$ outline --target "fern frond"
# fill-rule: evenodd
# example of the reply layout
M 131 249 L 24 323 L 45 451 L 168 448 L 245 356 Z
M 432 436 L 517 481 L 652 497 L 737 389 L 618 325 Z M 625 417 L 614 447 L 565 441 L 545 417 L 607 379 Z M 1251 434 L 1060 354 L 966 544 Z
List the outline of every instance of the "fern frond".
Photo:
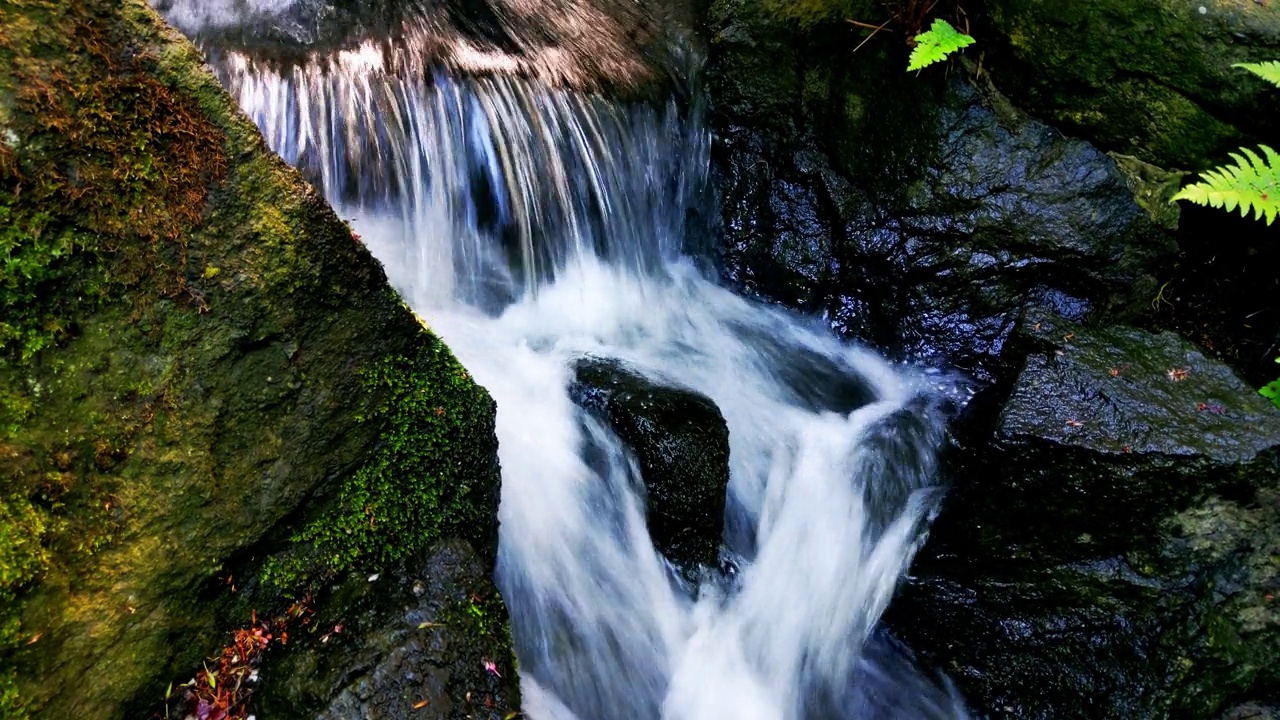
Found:
M 1265 217 L 1268 225 L 1272 224 L 1280 210 L 1280 156 L 1270 146 L 1260 145 L 1264 158 L 1248 148 L 1241 148 L 1240 154 L 1230 153 L 1236 163 L 1212 169 L 1200 174 L 1202 181 L 1185 187 L 1173 197 L 1171 201 L 1184 200 L 1201 205 L 1233 211 L 1238 207 L 1242 217 L 1253 211 L 1255 220 Z
M 1259 393 L 1270 400 L 1278 407 L 1280 407 L 1280 379 L 1276 379 L 1259 389 Z M 1276 362 L 1280 364 L 1280 358 L 1276 358 Z
M 1273 84 L 1280 88 L 1280 61 L 1268 61 L 1259 63 L 1239 63 L 1233 64 L 1233 67 L 1244 69 Z
M 929 31 L 916 35 L 914 39 L 917 44 L 910 55 L 908 71 L 919 70 L 929 65 L 943 60 L 956 51 L 975 43 L 975 39 L 968 35 L 961 33 L 945 20 L 935 19 Z

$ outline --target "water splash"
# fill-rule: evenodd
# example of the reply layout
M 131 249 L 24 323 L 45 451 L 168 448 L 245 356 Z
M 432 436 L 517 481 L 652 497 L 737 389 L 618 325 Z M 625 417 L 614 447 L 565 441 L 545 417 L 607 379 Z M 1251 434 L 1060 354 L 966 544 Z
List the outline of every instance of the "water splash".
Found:
M 876 631 L 876 624 L 921 542 L 937 503 L 935 455 L 942 440 L 941 379 L 892 366 L 868 351 L 840 343 L 819 326 L 733 295 L 706 279 L 681 252 L 687 215 L 712 210 L 707 178 L 709 136 L 697 113 L 675 103 L 616 103 L 514 72 L 459 78 L 410 55 L 363 45 L 318 62 L 283 67 L 236 56 L 222 65 L 224 80 L 278 152 L 312 178 L 383 262 L 391 280 L 496 398 L 503 481 L 498 579 L 509 608 L 530 714 L 542 720 L 649 720 L 879 718 L 963 718 L 963 706 L 947 686 L 915 670 L 904 650 Z M 568 394 L 573 362 L 587 354 L 617 358 L 656 380 L 702 391 L 719 405 L 730 429 L 731 467 L 723 568 L 706 568 L 700 587 L 690 587 L 655 550 L 647 535 L 634 461 L 617 437 L 574 405 Z M 604 449 L 604 461 L 583 458 L 587 446 Z
M 464 311 L 431 312 L 431 321 L 498 400 L 504 478 L 499 578 L 511 609 L 522 668 L 578 718 L 694 718 L 957 717 L 961 711 L 944 690 L 919 677 L 871 633 L 918 544 L 934 503 L 933 460 L 942 428 L 929 385 L 782 313 L 765 310 L 708 283 L 688 263 L 670 263 L 662 274 L 644 276 L 585 257 L 551 284 L 492 319 Z M 633 466 L 618 442 L 578 412 L 565 392 L 572 360 L 585 354 L 614 356 L 656 378 L 670 378 L 713 397 L 727 418 L 731 441 L 731 524 L 753 528 L 751 535 L 730 543 L 725 553 L 742 565 L 736 583 L 708 579 L 695 600 L 684 591 L 646 537 L 642 508 L 632 489 Z M 814 410 L 809 396 L 788 385 L 789 362 L 811 362 L 815 356 L 872 387 L 872 401 L 847 413 Z M 612 450 L 604 471 L 579 455 L 589 433 Z M 875 697 L 896 695 L 907 714 L 867 713 Z M 760 336 L 787 350 L 779 356 L 758 351 Z M 627 500 L 605 514 L 599 508 L 614 496 Z

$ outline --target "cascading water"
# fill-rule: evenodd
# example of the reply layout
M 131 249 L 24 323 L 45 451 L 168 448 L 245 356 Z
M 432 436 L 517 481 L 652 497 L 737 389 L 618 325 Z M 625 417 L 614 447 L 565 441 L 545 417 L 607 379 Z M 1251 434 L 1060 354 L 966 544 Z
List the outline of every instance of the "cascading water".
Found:
M 708 133 L 696 111 L 673 102 L 620 104 L 547 84 L 536 77 L 452 76 L 414 55 L 368 45 L 288 68 L 230 53 L 219 60 L 223 79 L 280 154 L 309 174 L 383 262 L 392 282 L 497 399 L 503 483 L 498 581 L 510 609 L 529 715 L 542 720 L 876 718 L 963 718 L 963 706 L 944 686 L 917 672 L 902 651 L 874 628 L 921 540 L 935 505 L 934 457 L 941 440 L 946 379 L 890 365 L 867 351 L 841 344 L 815 324 L 741 299 L 707 280 L 681 252 L 687 216 L 710 210 Z M 719 404 L 730 430 L 731 468 L 723 568 L 706 568 L 694 588 L 656 552 L 647 534 L 634 461 L 617 437 L 574 405 L 568 392 L 574 360 L 586 355 L 616 358 L 657 381 L 701 391 Z M 828 394 L 833 373 L 864 385 L 868 399 L 854 404 Z M 585 458 L 588 446 L 603 450 L 603 458 Z

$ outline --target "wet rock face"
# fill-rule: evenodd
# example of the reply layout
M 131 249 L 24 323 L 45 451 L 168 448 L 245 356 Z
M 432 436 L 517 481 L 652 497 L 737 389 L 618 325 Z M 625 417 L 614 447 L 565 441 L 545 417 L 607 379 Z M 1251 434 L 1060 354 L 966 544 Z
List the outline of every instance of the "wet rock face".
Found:
M 1013 340 L 1029 352 L 1024 368 L 985 432 L 963 437 L 950 462 L 957 483 L 887 621 L 909 645 L 955 678 L 973 704 L 999 718 L 1218 717 L 1232 698 L 1275 690 L 1280 652 L 1280 608 L 1272 599 L 1280 588 L 1280 570 L 1274 559 L 1280 547 L 1280 413 L 1231 371 L 1172 333 L 1152 334 L 1129 328 L 1086 330 L 1053 317 L 1027 322 Z
M 480 557 L 462 540 L 440 541 L 422 554 L 376 576 L 352 575 L 323 599 L 315 619 L 316 633 L 291 633 L 289 644 L 276 648 L 262 668 L 261 714 L 276 718 L 319 718 L 323 720 L 395 720 L 406 718 L 499 720 L 518 708 L 518 690 L 506 614 Z
M 1269 450 L 1280 445 L 1280 413 L 1228 368 L 1172 333 L 1153 334 L 1127 328 L 1082 331 L 1071 324 L 1048 318 L 1024 325 L 1026 340 L 1045 343 L 1046 350 L 1031 353 L 1000 415 L 996 431 L 998 453 L 1007 457 L 1010 479 L 1001 490 L 1007 510 L 1012 499 L 1024 497 L 1027 505 L 1009 527 L 1049 547 L 1057 541 L 1070 544 L 1057 548 L 1067 557 L 1081 555 L 1071 535 L 1088 532 L 1091 546 L 1120 549 L 1133 541 L 1132 533 L 1145 525 L 1139 518 L 1158 518 L 1215 490 L 1228 493 L 1232 484 L 1249 483 L 1270 472 Z
M 834 48 L 843 47 L 840 32 L 815 30 L 801 43 L 783 23 L 727 0 L 713 5 L 712 95 L 718 100 L 716 164 L 724 194 L 720 263 L 728 279 L 747 292 L 828 317 L 834 329 L 904 357 L 951 363 L 989 379 L 1001 369 L 1001 357 L 1016 320 L 1027 307 L 1043 307 L 1072 318 L 1128 315 L 1155 293 L 1152 270 L 1173 251 L 1163 187 L 1084 142 L 1068 138 L 1016 111 L 992 88 L 963 74 L 913 77 L 901 72 L 898 47 L 864 46 L 855 62 L 837 61 Z M 761 56 L 783 53 L 770 68 L 760 68 Z M 1134 189 L 1160 198 L 1139 204 Z M 777 47 L 793 41 L 801 48 L 784 51 Z
M 987 3 L 989 50 L 996 83 L 1030 112 L 1104 148 L 1137 156 L 1159 165 L 1198 169 L 1224 161 L 1226 152 L 1254 139 L 1266 141 L 1280 116 L 1280 97 L 1270 85 L 1230 65 L 1275 59 L 1280 41 L 1280 9 L 1272 2 L 1185 2 L 1178 0 L 1092 0 L 1080 3 L 1046 3 L 1033 0 L 993 0 Z
M 584 359 L 576 365 L 576 379 L 569 392 L 577 404 L 607 423 L 635 455 L 646 492 L 647 526 L 657 548 L 669 559 L 684 566 L 713 565 L 717 560 L 724 527 L 724 508 L 729 475 L 728 429 L 720 411 L 709 398 L 686 389 L 665 387 L 634 372 L 614 360 Z

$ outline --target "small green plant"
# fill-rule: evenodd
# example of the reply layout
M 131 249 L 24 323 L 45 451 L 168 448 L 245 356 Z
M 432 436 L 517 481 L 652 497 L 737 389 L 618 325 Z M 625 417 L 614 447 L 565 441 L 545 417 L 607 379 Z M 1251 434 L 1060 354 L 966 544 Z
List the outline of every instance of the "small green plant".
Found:
M 1278 378 L 1259 389 L 1259 393 L 1270 400 L 1278 407 L 1280 407 L 1280 378 Z M 1280 358 L 1276 358 L 1276 362 L 1280 364 Z
M 1260 63 L 1239 63 L 1233 64 L 1233 67 L 1244 69 L 1273 84 L 1280 87 L 1280 61 L 1269 61 Z
M 1265 218 L 1268 225 L 1272 224 L 1280 211 L 1280 196 L 1277 192 L 1277 186 L 1280 181 L 1280 155 L 1269 146 L 1259 145 L 1260 153 L 1248 148 L 1241 148 L 1239 153 L 1230 153 L 1235 163 L 1214 168 L 1200 174 L 1201 181 L 1187 186 L 1177 193 L 1170 201 L 1185 200 L 1199 205 L 1223 209 L 1229 212 L 1239 208 L 1242 218 L 1252 211 L 1256 221 Z M 1233 66 L 1244 69 L 1280 87 L 1280 62 L 1271 61 L 1262 63 L 1238 63 Z
M 914 36 L 915 46 L 909 58 L 908 71 L 916 71 L 945 59 L 954 53 L 977 42 L 972 36 L 962 33 L 945 20 L 935 19 L 929 31 Z

